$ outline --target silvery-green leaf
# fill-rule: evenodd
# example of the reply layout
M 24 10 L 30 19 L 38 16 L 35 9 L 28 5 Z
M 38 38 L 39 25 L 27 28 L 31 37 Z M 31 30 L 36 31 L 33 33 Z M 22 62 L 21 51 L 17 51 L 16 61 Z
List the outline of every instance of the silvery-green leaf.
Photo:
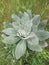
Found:
M 8 37 L 4 34 L 0 35 L 2 36 L 2 38 Z
M 28 48 L 33 51 L 41 52 L 42 50 L 41 46 L 39 45 L 32 45 L 28 44 Z
M 13 14 L 12 15 L 13 22 L 20 22 L 20 19 L 17 15 Z
M 35 26 L 33 25 L 31 29 L 31 31 L 36 32 L 38 30 L 37 26 Z
M 22 17 L 22 19 L 26 20 L 25 21 L 29 20 L 29 16 L 25 11 Z
M 30 33 L 32 25 L 32 21 L 28 21 L 27 25 L 23 28 L 28 32 L 26 33 Z
M 41 47 L 47 47 L 48 45 L 46 41 L 40 41 L 39 44 Z
M 37 36 L 38 36 L 40 41 L 41 41 L 45 40 L 49 38 L 49 32 L 48 31 L 40 30 L 36 32 Z
M 20 18 L 24 15 L 23 14 L 20 10 L 19 12 L 19 16 Z
M 35 15 L 32 19 L 33 25 L 38 26 L 40 22 L 40 15 Z
M 17 30 L 21 29 L 21 24 L 18 22 L 20 21 L 16 22 L 13 22 L 12 24 L 16 31 Z
M 27 10 L 27 14 L 31 17 L 29 18 L 32 18 L 32 15 L 31 10 Z
M 12 17 L 13 21 L 12 26 L 17 30 L 19 27 L 20 29 L 20 17 L 14 14 L 12 14 Z
M 8 44 L 12 44 L 17 43 L 20 39 L 21 38 L 17 37 L 16 38 L 12 36 L 7 36 L 9 37 L 5 37 L 2 41 L 4 43 Z
M 17 45 L 15 49 L 15 55 L 16 59 L 18 59 L 25 54 L 26 48 L 26 42 L 23 40 L 21 40 Z
M 5 28 L 12 28 L 13 27 L 11 23 L 7 22 L 3 22 Z
M 25 21 L 22 20 L 22 27 L 27 33 L 31 31 L 32 23 L 32 21 L 30 20 L 25 20 L 27 21 L 23 20 Z
M 43 20 L 42 23 L 41 21 L 38 27 L 38 29 L 42 29 L 41 30 L 45 28 L 47 24 L 47 20 Z
M 15 29 L 13 28 L 7 28 L 3 30 L 4 31 L 1 31 L 7 35 L 17 36 L 16 35 L 17 33 Z
M 23 15 L 21 19 L 21 23 L 23 26 L 23 27 L 27 25 L 29 21 L 29 17 L 27 13 L 23 14 Z
M 39 40 L 37 36 L 32 32 L 30 35 L 30 36 L 27 41 L 28 43 L 28 44 L 32 45 L 36 45 L 39 44 Z

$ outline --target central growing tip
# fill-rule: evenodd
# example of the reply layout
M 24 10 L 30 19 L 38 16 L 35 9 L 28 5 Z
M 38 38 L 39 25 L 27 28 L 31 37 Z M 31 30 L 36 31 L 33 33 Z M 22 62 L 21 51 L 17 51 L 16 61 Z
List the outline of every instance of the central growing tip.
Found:
M 25 30 L 21 29 L 18 31 L 20 36 L 24 38 L 27 36 L 27 32 Z

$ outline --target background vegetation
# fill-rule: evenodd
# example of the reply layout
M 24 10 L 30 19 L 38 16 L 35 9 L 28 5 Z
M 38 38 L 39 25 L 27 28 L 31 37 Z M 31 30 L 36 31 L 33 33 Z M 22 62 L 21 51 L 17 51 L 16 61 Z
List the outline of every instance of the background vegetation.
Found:
M 43 51 L 39 53 L 37 53 L 29 51 L 30 52 L 28 56 L 27 51 L 25 56 L 24 54 L 24 57 L 23 57 L 17 61 L 15 58 L 13 58 L 11 49 L 13 48 L 13 45 L 6 45 L 1 42 L 1 38 L 2 40 L 1 35 L 2 34 L 1 31 L 3 28 L 3 22 L 6 21 L 10 22 L 11 20 L 11 14 L 16 13 L 14 14 L 18 14 L 19 11 L 22 11 L 23 12 L 27 10 L 28 9 L 30 9 L 31 10 L 33 14 L 40 14 L 41 16 L 41 20 L 44 19 L 48 19 L 48 23 L 46 29 L 47 30 L 49 31 L 49 0 L 0 0 L 0 65 L 49 65 L 49 46 L 45 49 L 43 49 Z M 49 38 L 47 41 L 49 45 Z M 22 63 L 19 62 L 21 61 Z M 23 60 L 21 60 L 21 59 L 22 59 Z

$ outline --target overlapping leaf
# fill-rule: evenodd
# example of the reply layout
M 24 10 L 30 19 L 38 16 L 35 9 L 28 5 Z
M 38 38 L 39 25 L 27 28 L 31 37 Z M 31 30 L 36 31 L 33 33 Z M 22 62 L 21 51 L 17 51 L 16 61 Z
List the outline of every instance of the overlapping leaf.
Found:
M 12 44 L 17 43 L 20 39 L 21 38 L 17 37 L 16 38 L 12 36 L 7 36 L 9 37 L 5 37 L 2 41 L 3 42 L 6 44 Z
M 16 59 L 18 59 L 25 54 L 26 48 L 26 42 L 23 40 L 22 39 L 19 43 L 19 45 L 18 43 L 15 49 L 15 53 L 14 51 Z
M 45 40 L 49 38 L 49 32 L 48 31 L 40 30 L 36 32 L 37 36 L 38 36 L 40 41 L 41 41 Z
M 17 31 L 13 28 L 7 28 L 2 31 L 2 32 L 7 35 L 17 36 L 15 35 L 17 35 Z

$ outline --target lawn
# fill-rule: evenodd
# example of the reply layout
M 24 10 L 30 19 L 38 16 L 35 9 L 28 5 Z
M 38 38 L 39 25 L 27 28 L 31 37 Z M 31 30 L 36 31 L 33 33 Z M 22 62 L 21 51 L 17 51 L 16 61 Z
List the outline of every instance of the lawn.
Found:
M 30 54 L 26 56 L 26 55 L 20 59 L 18 60 L 17 60 L 13 57 L 11 49 L 13 48 L 13 45 L 5 45 L 4 42 L 3 44 L 1 40 L 2 40 L 1 34 L 3 34 L 1 32 L 4 27 L 3 28 L 3 23 L 4 21 L 9 22 L 11 22 L 11 16 L 13 13 L 18 14 L 20 10 L 21 11 L 23 12 L 26 11 L 28 9 L 30 9 L 32 12 L 32 14 L 40 14 L 41 16 L 41 20 L 46 19 L 48 20 L 48 25 L 47 23 L 46 30 L 48 30 L 49 32 L 49 0 L 0 0 L 0 65 L 49 65 L 49 46 L 47 48 L 43 49 L 43 51 L 39 53 L 37 53 L 33 54 L 35 53 L 30 51 L 29 50 Z M 49 44 L 49 39 L 47 40 L 46 40 L 48 43 Z M 20 63 L 20 61 L 21 61 L 21 62 Z

